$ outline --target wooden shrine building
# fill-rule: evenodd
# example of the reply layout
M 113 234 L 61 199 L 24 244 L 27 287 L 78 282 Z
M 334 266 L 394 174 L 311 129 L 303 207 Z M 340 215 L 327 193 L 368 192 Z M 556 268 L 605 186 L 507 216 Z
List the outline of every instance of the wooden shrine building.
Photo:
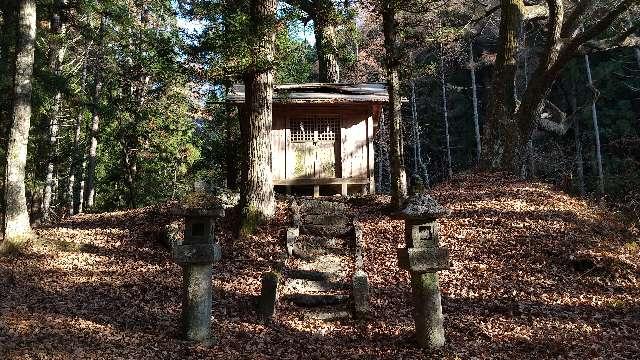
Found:
M 314 196 L 319 196 L 321 187 L 329 191 L 339 192 L 344 195 L 353 191 L 375 193 L 374 168 L 374 148 L 373 144 L 374 132 L 377 127 L 381 113 L 382 105 L 388 101 L 388 94 L 385 84 L 359 84 L 355 85 L 311 83 L 313 84 L 276 85 L 274 90 L 273 107 L 273 121 L 271 133 L 271 163 L 274 186 L 285 186 L 289 192 L 292 186 L 300 186 L 313 187 Z M 242 106 L 245 100 L 244 85 L 235 85 L 229 97 L 230 102 Z

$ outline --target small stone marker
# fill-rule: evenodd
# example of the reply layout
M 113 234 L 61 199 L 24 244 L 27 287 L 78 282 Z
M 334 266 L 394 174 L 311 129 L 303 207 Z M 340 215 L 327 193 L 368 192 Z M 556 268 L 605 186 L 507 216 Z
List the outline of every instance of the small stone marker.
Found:
M 286 237 L 286 247 L 288 256 L 293 256 L 293 252 L 296 240 L 298 239 L 300 232 L 298 227 L 293 227 L 291 228 L 287 228 Z
M 358 319 L 365 318 L 369 310 L 368 297 L 369 299 L 369 285 L 367 273 L 362 270 L 357 270 L 354 275 L 352 281 L 352 285 L 353 287 L 352 292 L 354 304 L 354 317 Z
M 221 209 L 214 210 L 206 209 L 174 209 L 174 214 L 183 215 L 185 224 L 184 237 L 182 243 L 175 246 L 173 250 L 174 261 L 182 266 L 183 272 L 182 325 L 183 336 L 188 340 L 211 344 L 212 340 L 210 333 L 212 302 L 212 280 L 213 264 L 221 259 L 221 252 L 219 244 L 215 243 L 214 227 L 216 218 L 224 213 Z
M 354 221 L 355 264 L 356 270 L 352 279 L 352 293 L 354 304 L 354 317 L 357 319 L 361 319 L 365 318 L 369 310 L 369 285 L 368 276 L 364 269 L 364 249 L 363 232 L 362 227 L 359 222 Z
M 262 274 L 261 284 L 262 284 L 260 297 L 258 303 L 259 312 L 264 319 L 271 319 L 275 316 L 278 299 L 278 286 L 280 275 L 275 271 L 270 271 Z
M 399 267 L 410 272 L 412 291 L 414 302 L 414 317 L 416 329 L 416 339 L 419 345 L 425 348 L 438 348 L 444 345 L 445 341 L 439 283 L 437 271 L 449 269 L 449 249 L 439 246 L 439 228 L 437 219 L 447 214 L 448 210 L 441 206 L 429 196 L 424 194 L 418 194 L 411 197 L 406 201 L 402 215 L 405 220 L 405 237 L 406 247 L 398 249 Z

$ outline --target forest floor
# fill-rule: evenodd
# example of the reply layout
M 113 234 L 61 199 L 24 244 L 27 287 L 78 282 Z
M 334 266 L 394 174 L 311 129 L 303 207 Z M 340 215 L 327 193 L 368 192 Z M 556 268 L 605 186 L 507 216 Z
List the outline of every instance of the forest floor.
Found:
M 434 197 L 453 211 L 450 216 L 442 220 L 443 243 L 451 249 L 452 269 L 440 273 L 447 345 L 435 353 L 419 350 L 414 343 L 408 274 L 397 267 L 396 248 L 403 243 L 403 222 L 390 218 L 385 195 L 351 203 L 364 227 L 366 247 L 365 266 L 371 282 L 371 315 L 368 320 L 327 323 L 304 319 L 292 304 L 280 304 L 275 322 L 266 325 L 259 322 L 255 309 L 255 296 L 259 293 L 261 272 L 268 270 L 272 255 L 282 251 L 286 220 L 285 202 L 279 202 L 277 218 L 252 239 L 234 241 L 226 224 L 218 229 L 225 257 L 215 266 L 213 326 L 218 343 L 213 347 L 195 346 L 179 339 L 181 270 L 158 240 L 161 228 L 169 219 L 166 205 L 146 208 L 140 210 L 73 216 L 54 226 L 37 229 L 39 240 L 28 253 L 0 259 L 0 359 L 78 358 L 129 359 L 273 358 L 278 359 L 390 358 L 417 359 L 432 356 L 447 358 L 640 358 L 640 242 L 638 229 L 619 223 L 614 216 L 540 183 L 529 183 L 499 175 L 461 175 L 431 191 Z

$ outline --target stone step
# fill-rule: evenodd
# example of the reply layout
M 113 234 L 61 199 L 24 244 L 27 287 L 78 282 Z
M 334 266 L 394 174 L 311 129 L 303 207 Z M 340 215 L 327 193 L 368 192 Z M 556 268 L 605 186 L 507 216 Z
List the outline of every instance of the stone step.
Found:
M 320 248 L 337 249 L 343 249 L 348 248 L 350 243 L 347 239 L 338 237 L 316 236 L 310 235 L 301 235 L 295 239 L 295 243 L 305 246 L 311 246 Z
M 285 271 L 285 276 L 290 279 L 299 279 L 315 281 L 330 281 L 332 280 L 337 276 L 333 273 L 314 270 L 290 269 Z
M 285 301 L 289 301 L 299 306 L 307 307 L 330 306 L 343 304 L 349 301 L 350 296 L 341 294 L 306 294 L 295 293 L 283 296 Z
M 291 247 L 291 255 L 296 258 L 301 259 L 305 261 L 321 261 L 323 257 L 332 255 L 341 256 L 347 256 L 350 254 L 348 249 L 332 248 L 328 248 L 310 245 L 296 244 Z
M 353 227 L 351 224 L 343 225 L 322 225 L 306 224 L 304 223 L 300 225 L 300 233 L 302 234 L 322 236 L 335 237 L 340 237 L 350 235 L 353 231 Z
M 349 211 L 349 205 L 339 202 L 323 200 L 305 199 L 299 201 L 299 206 L 297 210 L 303 215 L 308 214 L 327 214 L 346 215 Z
M 302 224 L 313 225 L 338 226 L 344 226 L 348 225 L 351 221 L 346 216 L 331 214 L 305 214 L 307 215 L 302 215 L 301 220 Z
M 285 293 L 294 293 L 305 294 L 322 293 L 340 291 L 346 291 L 350 290 L 350 285 L 344 282 L 339 282 L 317 281 L 301 279 L 287 279 L 285 286 Z

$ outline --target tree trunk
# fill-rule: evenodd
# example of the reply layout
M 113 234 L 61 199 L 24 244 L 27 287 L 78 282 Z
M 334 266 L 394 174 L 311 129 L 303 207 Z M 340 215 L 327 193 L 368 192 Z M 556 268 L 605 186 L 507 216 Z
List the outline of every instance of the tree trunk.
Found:
M 592 118 L 593 122 L 596 152 L 596 158 L 598 173 L 598 195 L 601 201 L 604 199 L 605 192 L 604 183 L 604 177 L 603 170 L 601 149 L 600 134 L 598 122 L 598 117 L 597 113 L 596 100 L 595 95 L 592 104 Z M 589 86 L 594 92 L 596 91 L 593 82 L 590 64 L 589 56 L 585 54 L 585 62 Z
M 417 111 L 415 89 L 415 83 L 413 80 L 410 82 L 411 92 L 411 110 L 412 118 L 411 116 L 412 144 L 412 154 L 413 158 L 412 175 L 412 183 L 419 175 L 418 144 L 419 140 L 418 133 L 418 126 Z
M 442 92 L 443 110 L 443 114 L 445 126 L 446 148 L 447 153 L 448 175 L 449 180 L 453 177 L 452 162 L 450 143 L 449 123 L 448 118 L 448 103 L 446 87 L 446 81 L 444 63 L 444 56 L 442 53 L 441 58 L 441 82 Z
M 0 73 L 9 81 L 10 74 L 14 74 L 15 66 L 15 45 L 13 41 L 6 40 L 15 38 L 16 24 L 16 1 L 4 1 L 0 7 L 3 19 L 0 29 L 4 37 L 5 41 L 0 41 Z M 6 149 L 6 144 L 8 140 L 8 136 L 11 123 L 11 108 L 13 91 L 12 90 L 12 82 L 6 81 L 0 89 L 0 149 Z M 4 193 L 4 177 L 2 183 Z
M 20 0 L 18 4 L 18 17 L 19 29 L 17 35 L 16 59 L 13 96 L 14 101 L 12 123 L 7 149 L 5 176 L 6 181 L 5 192 L 4 237 L 3 247 L 10 245 L 18 245 L 31 236 L 31 231 L 27 207 L 25 183 L 25 173 L 31 114 L 32 76 L 33 71 L 36 29 L 36 5 L 35 0 Z
M 59 126 L 59 115 L 62 98 L 61 90 L 57 90 L 54 99 L 54 103 L 49 118 L 49 131 L 48 158 L 46 178 L 43 200 L 43 205 L 42 209 L 44 222 L 49 221 L 50 210 L 53 195 L 58 183 L 57 173 L 55 169 L 58 164 L 57 149 L 57 145 Z M 64 35 L 64 25 L 62 22 L 60 14 L 56 11 L 52 16 L 51 21 L 51 28 L 52 36 L 50 50 L 50 67 L 51 71 L 55 76 L 59 76 L 62 64 L 64 60 L 65 50 L 63 46 L 61 36 Z
M 577 187 L 581 197 L 585 196 L 584 167 L 581 139 L 581 126 L 579 117 L 577 115 L 578 108 L 577 103 L 577 91 L 575 82 L 572 78 L 570 86 L 569 103 L 571 112 L 576 118 L 574 125 L 574 138 L 576 153 L 576 167 Z
M 340 71 L 337 59 L 337 44 L 335 24 L 334 25 L 335 12 L 334 3 L 330 0 L 314 0 L 314 15 L 313 17 L 316 42 L 315 43 L 318 60 L 319 70 L 319 82 L 336 83 L 340 82 Z
M 245 160 L 241 193 L 241 223 L 240 231 L 241 235 L 246 235 L 254 232 L 258 223 L 270 218 L 275 214 L 275 202 L 270 161 L 271 153 L 272 104 L 273 96 L 273 68 L 276 14 L 277 0 L 252 0 L 250 13 L 255 33 L 255 43 L 252 47 L 253 64 L 245 75 L 245 103 L 241 129 L 243 133 Z
M 82 195 L 83 186 L 77 186 L 76 181 L 78 179 L 82 179 L 82 167 L 77 165 L 83 163 L 84 153 L 81 149 L 80 142 L 82 131 L 83 107 L 78 109 L 78 113 L 76 117 L 72 150 L 69 157 L 69 164 L 68 197 L 69 215 L 73 215 L 82 212 L 83 194 Z M 83 62 L 82 75 L 80 88 L 83 92 L 86 86 L 87 70 L 87 62 L 85 57 Z M 79 194 L 76 194 L 76 187 L 78 190 Z
M 480 132 L 479 120 L 478 97 L 477 85 L 476 76 L 476 66 L 474 58 L 473 47 L 473 40 L 470 43 L 470 67 L 472 86 L 473 107 L 474 115 L 474 124 L 476 143 L 476 155 L 477 163 L 480 164 L 482 151 L 482 146 Z
M 137 208 L 137 195 L 136 182 L 135 180 L 137 176 L 137 161 L 135 153 L 136 149 L 130 149 L 131 147 L 125 140 L 123 143 L 123 156 L 124 164 L 126 171 L 126 175 L 125 180 L 128 191 L 127 202 L 127 206 L 130 208 Z
M 96 47 L 95 57 L 93 67 L 94 84 L 92 94 L 92 117 L 91 126 L 89 132 L 86 175 L 86 180 L 84 192 L 84 209 L 93 208 L 95 200 L 95 177 L 97 150 L 100 119 L 100 98 L 102 86 L 101 56 L 102 50 L 102 39 L 104 32 L 104 17 L 102 17 L 100 23 L 99 38 Z
M 398 70 L 400 63 L 396 41 L 397 23 L 395 17 L 395 10 L 392 4 L 386 3 L 382 12 L 383 19 L 384 43 L 386 55 L 387 81 L 389 96 L 389 115 L 390 149 L 389 154 L 391 166 L 391 204 L 394 209 L 400 209 L 402 206 L 407 196 L 407 183 L 404 159 L 402 127 L 400 84 Z
M 225 153 L 226 183 L 226 187 L 229 189 L 237 189 L 238 171 L 237 163 L 238 157 L 236 152 L 228 151 Z M 237 118 L 238 114 L 237 107 L 227 104 L 225 114 L 226 115 L 225 122 L 225 141 L 227 149 L 235 148 L 236 140 L 233 121 Z M 228 96 L 228 87 L 226 93 Z
M 485 136 L 482 160 L 483 166 L 489 168 L 505 168 L 516 171 L 519 167 L 516 159 L 519 142 L 517 125 L 515 121 L 516 102 L 514 89 L 517 68 L 519 32 L 524 16 L 524 0 L 501 0 L 501 12 L 500 37 L 497 56 L 495 64 L 491 98 L 489 104 L 487 120 L 485 127 Z

